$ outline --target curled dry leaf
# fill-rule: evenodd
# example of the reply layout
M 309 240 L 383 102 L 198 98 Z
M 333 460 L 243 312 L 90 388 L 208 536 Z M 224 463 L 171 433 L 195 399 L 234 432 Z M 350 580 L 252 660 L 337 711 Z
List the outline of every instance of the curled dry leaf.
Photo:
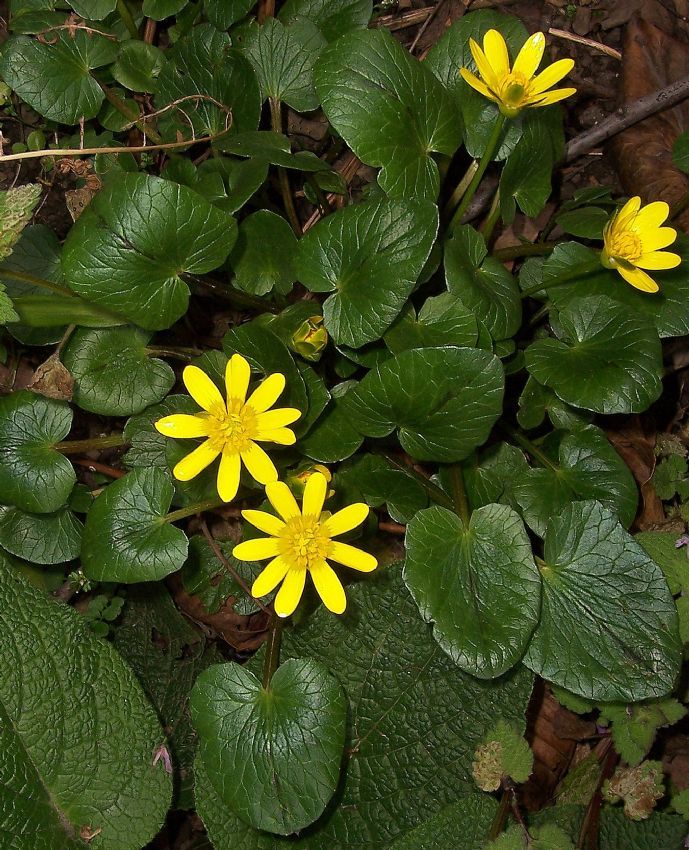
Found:
M 689 128 L 689 101 L 684 101 L 676 106 L 650 117 L 620 134 L 611 143 L 622 185 L 630 195 L 641 195 L 644 202 L 663 199 L 671 205 L 680 200 L 689 189 L 689 178 L 674 166 L 672 160 L 672 147 L 678 136 Z M 689 74 L 689 44 L 643 19 L 635 19 L 626 28 L 623 53 L 622 88 L 622 99 L 626 104 L 664 87 Z M 685 211 L 675 222 L 683 229 L 689 232 L 689 211 Z

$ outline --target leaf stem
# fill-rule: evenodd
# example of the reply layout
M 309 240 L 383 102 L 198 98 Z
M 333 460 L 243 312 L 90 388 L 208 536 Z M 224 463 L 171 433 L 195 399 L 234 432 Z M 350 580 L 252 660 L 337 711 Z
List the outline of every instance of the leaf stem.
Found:
M 286 213 L 295 235 L 300 238 L 302 234 L 302 229 L 296 211 L 290 188 L 288 175 L 285 168 L 278 166 L 277 172 Z M 270 97 L 269 101 L 271 120 L 271 127 L 274 132 L 278 133 L 282 132 L 281 102 L 278 98 Z
M 194 358 L 200 356 L 202 352 L 191 348 L 175 347 L 147 346 L 145 350 L 146 355 L 157 357 L 163 356 L 181 360 L 185 362 L 190 362 Z
M 419 483 L 433 501 L 438 504 L 451 510 L 455 510 L 455 505 L 453 499 L 442 489 L 412 467 L 407 466 L 399 462 L 392 456 L 382 452 L 381 455 L 390 463 L 398 469 L 414 476 Z
M 197 502 L 169 513 L 165 516 L 161 518 L 163 522 L 169 523 L 202 513 L 202 512 L 223 506 L 225 503 L 219 499 L 209 499 Z
M 543 466 L 559 473 L 559 467 L 537 446 L 524 434 L 519 430 L 506 423 L 501 423 L 500 427 L 526 451 L 530 455 L 535 459 Z
M 499 187 L 493 198 L 489 212 L 481 228 L 481 232 L 487 245 L 489 244 L 496 224 L 500 217 L 500 193 Z
M 468 187 L 464 193 L 453 215 L 448 229 L 451 232 L 459 225 L 474 195 L 483 176 L 497 149 L 506 119 L 500 112 L 497 117 L 483 154 L 479 162 L 478 167 Z
M 592 273 L 602 268 L 600 260 L 596 259 L 587 263 L 583 263 L 572 268 L 568 271 L 555 277 L 546 283 L 542 282 L 526 289 L 522 291 L 521 298 L 524 299 L 537 292 L 548 290 L 555 288 Z
M 125 0 L 117 0 L 117 11 L 122 21 L 125 25 L 133 39 L 139 39 L 140 37 L 134 18 Z
M 539 243 L 528 243 L 506 247 L 492 252 L 492 256 L 500 262 L 530 256 L 540 256 L 548 253 L 558 245 L 557 241 L 548 241 Z
M 263 668 L 263 686 L 264 690 L 269 690 L 271 680 L 273 675 L 278 668 L 282 633 L 284 620 L 280 618 L 273 612 L 271 616 L 270 629 L 268 636 Z
M 106 436 L 79 440 L 63 441 L 54 444 L 53 448 L 63 454 L 72 454 L 123 446 L 128 442 L 121 433 Z
M 53 282 L 30 274 L 11 269 L 0 267 L 0 275 L 14 279 L 39 287 L 50 290 L 64 296 L 75 298 L 77 297 L 76 293 L 69 289 Z
M 281 309 L 278 305 L 258 296 L 255 296 L 211 278 L 198 278 L 191 275 L 184 275 L 192 280 L 198 285 L 206 288 L 218 297 L 234 304 L 235 306 L 248 307 L 274 313 L 279 313 Z
M 488 841 L 495 840 L 502 832 L 510 812 L 511 806 L 511 796 L 508 791 L 503 791 L 499 806 L 487 837 Z
M 446 217 L 450 215 L 457 205 L 468 188 L 479 166 L 478 160 L 472 160 L 469 166 L 446 203 L 443 212 Z
M 463 473 L 461 466 L 457 463 L 450 466 L 450 476 L 454 502 L 455 511 L 462 521 L 464 525 L 468 527 L 470 520 L 470 512 L 466 492 Z

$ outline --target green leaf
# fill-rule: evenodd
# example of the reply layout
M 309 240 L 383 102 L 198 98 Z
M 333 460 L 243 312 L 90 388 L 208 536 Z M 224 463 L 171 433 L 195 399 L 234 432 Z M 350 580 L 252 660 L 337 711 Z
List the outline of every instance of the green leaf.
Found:
M 457 801 L 449 805 L 404 835 L 389 846 L 391 850 L 423 850 L 442 847 L 451 847 L 455 850 L 484 850 L 484 838 L 488 833 L 496 811 L 496 801 L 488 795 L 475 792 L 463 792 L 457 795 Z
M 504 442 L 499 442 L 491 445 L 479 455 L 475 453 L 467 458 L 462 464 L 462 472 L 469 505 L 472 510 L 498 501 L 518 511 L 518 505 L 514 492 L 515 484 L 528 468 L 526 458 L 521 450 Z M 445 467 L 441 467 L 436 477 L 442 488 L 451 496 L 453 491 L 451 470 Z
M 530 542 L 521 519 L 512 509 L 504 505 L 491 504 L 474 511 L 468 524 L 453 512 L 436 505 L 419 512 L 408 525 L 405 541 L 407 556 L 404 567 L 404 579 L 425 621 L 433 623 L 433 635 L 443 649 L 461 669 L 481 678 L 496 678 L 512 667 L 522 656 L 538 619 L 540 604 L 540 579 L 533 560 Z
M 339 683 L 322 663 L 307 658 L 288 660 L 279 666 L 267 687 L 252 673 L 236 663 L 216 665 L 203 673 L 196 682 L 191 697 L 192 720 L 199 735 L 199 754 L 212 784 L 225 803 L 242 819 L 257 829 L 284 835 L 303 829 L 319 817 L 336 789 L 343 754 L 347 710 L 345 695 Z
M 549 519 L 558 515 L 566 505 L 574 501 L 597 500 L 617 514 L 622 525 L 629 528 L 636 514 L 638 495 L 636 483 L 628 467 L 606 438 L 604 432 L 594 426 L 588 426 L 569 434 L 557 433 L 551 436 L 544 447 L 543 468 L 524 470 L 515 484 L 516 497 L 526 522 L 542 538 Z
M 150 17 L 157 21 L 161 21 L 178 13 L 187 5 L 188 0 L 143 0 L 142 12 L 145 17 Z
M 276 18 L 268 18 L 260 27 L 254 24 L 246 30 L 243 52 L 256 73 L 264 99 L 271 98 L 283 101 L 294 109 L 302 112 L 317 109 L 319 102 L 314 86 L 314 67 L 320 53 L 327 43 L 318 27 L 306 18 L 295 18 L 288 27 Z
M 529 217 L 534 218 L 543 210 L 551 194 L 551 175 L 554 163 L 562 154 L 562 123 L 559 113 L 549 111 L 545 114 L 555 115 L 555 120 L 547 127 L 544 121 L 531 121 L 525 122 L 521 138 L 507 159 L 501 174 L 499 187 L 501 216 L 505 223 L 510 223 L 514 220 L 517 205 L 522 212 Z M 557 135 L 561 144 L 553 144 L 552 138 Z
M 565 233 L 582 238 L 602 241 L 604 227 L 610 217 L 608 212 L 600 207 L 590 206 L 585 206 L 570 211 L 566 211 L 557 216 L 555 220 Z
M 411 293 L 429 255 L 437 232 L 438 221 L 436 207 L 428 202 L 380 200 L 349 206 L 321 220 L 299 240 L 296 261 L 296 270 L 300 281 L 313 292 L 334 292 L 323 304 L 324 324 L 336 343 L 358 348 L 367 343 L 377 340 L 396 318 Z
M 610 807 L 604 807 L 601 813 L 599 832 L 599 850 L 651 850 L 682 850 L 687 830 L 686 821 L 678 816 L 654 812 L 647 821 L 632 821 L 620 810 Z
M 5 260 L 12 252 L 24 229 L 29 222 L 42 193 L 41 187 L 36 184 L 28 184 L 0 192 L 0 260 Z
M 427 507 L 428 503 L 427 493 L 416 478 L 412 474 L 394 466 L 383 457 L 371 454 L 359 455 L 348 467 L 339 467 L 335 480 L 336 491 L 344 484 L 347 489 L 348 496 L 353 491 L 361 495 L 357 497 L 373 507 L 385 505 L 393 521 L 404 523 L 410 522 L 417 513 Z
M 131 583 L 158 580 L 181 568 L 187 556 L 188 541 L 184 532 L 164 520 L 172 499 L 173 486 L 166 474 L 156 468 L 136 469 L 106 487 L 96 499 L 88 514 L 82 544 L 82 567 L 85 575 L 95 581 Z
M 166 458 L 166 450 L 169 440 L 154 428 L 154 422 L 161 417 L 175 413 L 183 413 L 192 414 L 198 412 L 198 407 L 189 395 L 171 395 L 158 404 L 153 405 L 141 414 L 130 418 L 125 425 L 123 437 L 132 445 L 123 457 L 124 464 L 130 468 L 157 467 L 169 473 L 169 465 Z
M 88 20 L 98 21 L 102 20 L 115 10 L 117 4 L 117 0 L 70 0 L 70 4 L 74 11 L 80 16 Z
M 668 583 L 671 593 L 675 595 L 681 592 L 689 595 L 689 560 L 686 553 L 686 548 L 677 548 L 677 533 L 655 531 L 637 533 L 634 538 L 662 570 Z
M 633 767 L 639 764 L 648 754 L 654 741 L 659 728 L 677 723 L 686 713 L 686 709 L 678 700 L 671 698 L 660 699 L 635 705 L 614 704 L 601 706 L 601 719 L 612 723 L 612 736 L 616 751 L 627 764 Z
M 157 78 L 165 62 L 165 55 L 159 48 L 138 40 L 130 40 L 122 44 L 118 57 L 112 68 L 113 77 L 123 86 L 131 91 L 152 93 L 157 91 Z
M 326 172 L 335 175 L 326 161 L 320 159 L 310 151 L 291 152 L 291 142 L 285 135 L 270 131 L 248 131 L 232 136 L 226 136 L 216 142 L 215 146 L 222 150 L 239 156 L 250 157 L 254 159 L 287 168 L 308 172 Z
M 384 342 L 393 355 L 412 348 L 436 347 L 446 345 L 453 345 L 461 347 L 474 347 L 477 341 L 478 331 L 475 315 L 452 293 L 443 293 L 426 299 L 417 316 L 415 308 L 410 304 L 384 335 Z
M 45 118 L 67 124 L 76 124 L 81 118 L 90 119 L 96 116 L 104 100 L 104 94 L 97 81 L 91 76 L 90 71 L 113 62 L 117 56 L 118 44 L 106 37 L 81 29 L 70 35 L 63 30 L 54 33 L 56 42 L 48 43 L 24 36 L 17 36 L 6 42 L 0 55 L 0 75 L 19 97 Z
M 346 401 L 347 394 L 352 391 L 354 382 L 346 382 L 331 388 L 332 397 L 314 426 L 310 428 L 306 435 L 297 442 L 297 449 L 305 456 L 321 463 L 334 463 L 345 459 L 354 454 L 363 442 L 364 437 L 351 423 Z
M 169 732 L 168 747 L 174 770 L 174 807 L 180 809 L 193 808 L 193 765 L 196 749 L 196 735 L 192 727 L 188 706 L 189 694 L 196 678 L 206 667 L 221 660 L 220 654 L 176 607 L 165 588 L 160 585 L 151 584 L 128 589 L 123 613 L 115 628 L 113 643 L 135 673 L 144 691 L 156 709 L 163 725 Z
M 448 290 L 475 314 L 476 318 L 485 324 L 493 339 L 500 340 L 513 336 L 521 325 L 522 310 L 519 289 L 513 277 L 501 263 L 489 256 L 483 236 L 468 224 L 457 227 L 445 246 L 445 271 Z
M 278 19 L 287 25 L 299 18 L 306 18 L 313 22 L 321 31 L 328 42 L 332 41 L 349 32 L 356 29 L 365 29 L 372 16 L 372 0 L 287 0 L 280 10 Z
M 315 74 L 317 92 L 330 123 L 365 164 L 382 168 L 377 180 L 385 193 L 392 197 L 436 199 L 440 187 L 439 170 L 430 153 L 435 152 L 452 155 L 459 145 L 461 130 L 450 96 L 428 69 L 414 58 L 385 30 L 368 30 L 344 35 L 322 53 Z
M 613 300 L 603 296 L 573 299 L 557 312 L 551 310 L 551 319 L 558 338 L 539 339 L 526 348 L 526 364 L 529 371 L 538 381 L 552 388 L 563 402 L 604 414 L 642 412 L 660 395 L 663 370 L 660 342 L 654 329 L 642 318 Z
M 519 784 L 525 783 L 533 770 L 534 756 L 525 738 L 509 724 L 500 719 L 495 727 L 488 731 L 482 744 L 477 748 L 472 766 L 472 772 L 478 787 L 485 791 L 490 792 L 499 790 L 504 777 L 509 777 Z
M 542 385 L 530 375 L 519 399 L 519 409 L 517 413 L 517 420 L 520 426 L 528 431 L 541 425 L 547 415 L 554 428 L 573 431 L 589 425 L 593 417 L 591 413 L 580 409 L 572 408 L 564 402 L 550 389 Z
M 31 514 L 10 506 L 0 505 L 0 546 L 8 552 L 27 561 L 34 563 L 50 565 L 67 562 L 77 558 L 81 549 L 82 524 L 68 508 L 64 507 L 53 513 L 41 514 Z
M 155 106 L 160 109 L 179 99 L 202 95 L 196 103 L 192 100 L 180 105 L 185 115 L 176 114 L 170 127 L 170 137 L 178 130 L 188 137 L 190 121 L 196 136 L 218 135 L 228 130 L 233 133 L 256 130 L 260 119 L 261 100 L 258 82 L 249 62 L 232 47 L 228 34 L 219 32 L 210 23 L 194 27 L 189 35 L 181 39 L 165 54 L 167 61 L 158 78 L 158 92 Z
M 169 365 L 162 360 L 148 356 L 146 345 L 152 334 L 130 327 L 122 327 L 102 330 L 89 330 L 79 329 L 73 333 L 61 356 L 62 361 L 75 379 L 73 401 L 85 410 L 103 415 L 122 416 L 135 414 L 164 397 L 174 384 L 175 376 Z
M 246 217 L 240 225 L 238 238 L 228 260 L 235 274 L 234 285 L 244 291 L 260 296 L 268 294 L 274 289 L 283 294 L 289 293 L 296 278 L 293 262 L 297 247 L 297 240 L 289 224 L 280 216 L 267 210 L 260 210 Z
M 257 0 L 204 0 L 204 11 L 209 21 L 219 30 L 226 30 L 234 24 L 244 18 L 250 10 L 255 4 Z
M 152 840 L 165 819 L 171 796 L 171 780 L 160 764 L 153 766 L 154 751 L 166 738 L 157 718 L 128 666 L 107 642 L 93 636 L 80 616 L 71 607 L 50 601 L 43 592 L 33 587 L 2 557 L 0 592 L 3 613 L 0 619 L 0 651 L 5 664 L 0 683 L 0 814 L 6 846 L 39 850 L 76 850 L 84 845 L 74 837 L 83 829 L 100 831 L 94 845 L 105 850 L 138 850 Z
M 72 426 L 72 411 L 66 403 L 46 398 L 25 389 L 0 398 L 0 490 L 4 502 L 30 513 L 52 513 L 65 504 L 76 481 L 76 476 L 70 462 L 52 447 L 67 435 Z
M 541 676 L 579 695 L 599 701 L 635 701 L 666 695 L 674 686 L 680 663 L 680 647 L 675 606 L 661 570 L 619 524 L 616 515 L 597 502 L 585 501 L 567 505 L 559 516 L 551 519 L 545 539 L 544 561 L 540 566 L 543 588 L 541 619 L 525 657 L 525 664 Z
M 460 671 L 435 643 L 404 586 L 397 565 L 348 588 L 348 614 L 336 618 L 322 608 L 283 635 L 282 658 L 312 658 L 324 664 L 341 683 L 347 695 L 350 710 L 342 778 L 334 806 L 304 835 L 284 841 L 246 827 L 220 800 L 201 765 L 197 766 L 197 807 L 216 850 L 273 850 L 284 845 L 300 850 L 347 847 L 384 850 L 436 815 L 442 823 L 441 812 L 474 788 L 468 776 L 475 746 L 500 717 L 522 730 L 533 678 L 522 668 L 497 682 L 484 682 Z M 457 833 L 450 846 L 462 850 L 475 847 L 474 836 Z M 467 814 L 467 825 L 474 822 L 476 807 L 471 805 Z M 254 669 L 260 669 L 260 656 L 251 662 Z M 479 832 L 484 835 L 489 813 Z
M 416 349 L 404 352 L 373 370 L 347 395 L 345 406 L 352 425 L 364 435 L 383 438 L 398 427 L 400 442 L 405 451 L 416 459 L 449 462 L 460 460 L 485 441 L 502 411 L 504 380 L 502 365 L 496 357 L 482 350 L 447 346 L 438 348 Z
M 672 151 L 672 160 L 674 165 L 681 171 L 685 173 L 689 173 L 689 132 L 684 132 L 677 137 L 674 143 Z
M 70 287 L 88 300 L 121 314 L 134 323 L 149 330 L 167 328 L 187 311 L 189 287 L 181 278 L 181 274 L 199 274 L 213 270 L 223 262 L 235 241 L 237 229 L 235 220 L 218 210 L 196 193 L 176 183 L 143 174 L 127 174 L 110 183 L 95 196 L 69 233 L 62 254 L 63 271 Z

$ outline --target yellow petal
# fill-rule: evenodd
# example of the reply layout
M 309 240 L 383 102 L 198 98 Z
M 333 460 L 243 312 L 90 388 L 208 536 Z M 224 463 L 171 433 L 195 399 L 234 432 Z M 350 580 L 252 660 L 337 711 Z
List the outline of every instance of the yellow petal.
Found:
M 285 377 L 280 373 L 274 373 L 265 378 L 262 382 L 249 398 L 246 403 L 257 413 L 261 413 L 268 410 L 278 399 L 285 387 Z
M 273 515 L 263 511 L 246 509 L 242 511 L 242 515 L 245 520 L 253 525 L 259 530 L 272 536 L 279 536 L 284 529 L 285 525 L 284 521 Z
M 681 262 L 681 257 L 675 253 L 660 251 L 653 251 L 644 254 L 636 260 L 634 264 L 639 268 L 650 270 L 664 270 L 677 267 Z
M 261 597 L 271 592 L 280 583 L 287 573 L 289 569 L 289 563 L 279 556 L 268 563 L 264 569 L 255 580 L 250 591 L 254 597 Z
M 472 87 L 481 94 L 492 101 L 497 102 L 497 98 L 490 90 L 484 82 L 483 82 L 471 72 L 464 68 L 460 69 L 461 77 Z
M 302 502 L 302 514 L 320 517 L 327 492 L 328 483 L 324 475 L 319 472 L 314 472 L 308 479 L 305 486 Z
M 571 71 L 575 64 L 572 59 L 562 59 L 550 65 L 534 78 L 529 88 L 529 94 L 534 95 L 544 92 L 560 81 Z
M 640 269 L 632 267 L 628 269 L 618 264 L 617 270 L 624 279 L 631 285 L 640 290 L 653 293 L 659 291 L 659 286 L 650 276 Z
M 310 573 L 316 589 L 325 606 L 332 612 L 338 614 L 342 614 L 346 608 L 346 598 L 344 589 L 337 575 L 327 562 L 321 561 L 310 568 Z
M 201 472 L 212 463 L 219 454 L 219 450 L 212 447 L 210 441 L 206 441 L 177 463 L 173 470 L 173 474 L 176 479 L 182 481 L 189 481 Z
M 292 614 L 296 608 L 301 598 L 305 584 L 306 574 L 306 569 L 290 569 L 287 574 L 277 595 L 274 602 L 275 611 L 279 617 L 286 617 Z
M 494 88 L 496 84 L 497 80 L 496 76 L 482 49 L 479 46 L 471 37 L 469 41 L 470 50 L 478 71 L 481 77 L 490 88 Z
M 183 381 L 189 393 L 199 406 L 209 412 L 217 411 L 220 407 L 223 411 L 226 409 L 224 400 L 220 392 L 208 375 L 196 366 L 188 365 L 183 372 Z
M 677 232 L 673 227 L 659 227 L 659 228 L 650 230 L 642 234 L 641 239 L 644 254 L 653 251 L 655 251 L 670 246 L 676 240 Z
M 280 481 L 277 481 L 266 486 L 266 494 L 271 504 L 279 514 L 286 522 L 293 518 L 301 515 L 298 505 L 292 493 L 286 484 Z
M 296 436 L 293 431 L 287 428 L 278 428 L 271 430 L 259 431 L 255 439 L 260 442 L 270 442 L 281 445 L 294 445 L 296 441 Z
M 342 534 L 355 528 L 365 520 L 369 513 L 369 506 L 363 503 L 355 503 L 344 508 L 334 514 L 323 523 L 324 529 L 328 535 L 332 537 Z
M 251 368 L 247 360 L 239 354 L 234 353 L 226 365 L 225 378 L 227 398 L 238 399 L 243 402 L 245 401 L 251 375 Z
M 509 57 L 505 40 L 500 32 L 494 29 L 490 29 L 485 33 L 483 41 L 483 52 L 489 65 L 492 70 L 495 77 L 499 79 L 509 73 Z
M 642 232 L 650 228 L 656 228 L 663 224 L 669 215 L 669 205 L 663 201 L 657 201 L 648 204 L 639 210 L 632 223 L 631 227 L 636 232 Z
M 527 97 L 527 105 L 531 107 L 544 107 L 560 101 L 576 93 L 576 88 L 565 88 L 563 89 L 555 89 L 545 93 L 537 95 L 533 98 Z
M 155 422 L 155 427 L 158 432 L 168 437 L 183 438 L 196 438 L 208 435 L 208 420 L 202 416 L 183 414 L 173 414 L 162 418 Z
M 235 452 L 222 452 L 217 478 L 217 488 L 221 499 L 226 502 L 230 502 L 236 496 L 239 486 L 241 467 L 241 463 L 239 454 Z
M 513 68 L 513 73 L 524 75 L 527 79 L 531 79 L 534 75 L 542 59 L 545 47 L 545 35 L 541 32 L 537 32 L 528 38 L 522 47 L 515 61 Z
M 301 413 L 298 409 L 290 408 L 277 408 L 257 415 L 257 426 L 260 431 L 278 429 L 291 424 L 301 417 Z
M 615 215 L 611 223 L 611 229 L 616 231 L 628 229 L 629 226 L 635 218 L 641 207 L 641 198 L 638 196 L 634 196 L 629 199 Z
M 264 485 L 277 480 L 278 476 L 276 468 L 269 456 L 266 453 L 257 443 L 252 442 L 249 449 L 241 452 L 241 458 L 249 473 L 257 482 Z
M 274 538 L 259 538 L 242 542 L 235 546 L 232 553 L 234 557 L 240 560 L 252 561 L 261 560 L 268 558 L 272 558 L 278 555 L 278 540 Z
M 361 572 L 369 572 L 375 570 L 377 566 L 377 559 L 372 555 L 348 544 L 335 541 L 332 542 L 328 557 L 336 562 Z

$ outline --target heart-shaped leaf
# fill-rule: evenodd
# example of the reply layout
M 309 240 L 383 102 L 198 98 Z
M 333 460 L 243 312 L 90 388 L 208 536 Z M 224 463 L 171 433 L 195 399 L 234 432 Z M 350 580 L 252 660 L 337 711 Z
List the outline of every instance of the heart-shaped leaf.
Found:
M 69 233 L 62 254 L 63 271 L 70 287 L 85 298 L 124 316 L 137 325 L 150 330 L 165 329 L 186 312 L 190 290 L 180 276 L 185 273 L 197 274 L 211 271 L 224 261 L 236 239 L 237 227 L 233 218 L 214 207 L 198 194 L 181 185 L 145 174 L 127 174 L 108 185 L 95 196 Z
M 299 451 L 307 457 L 322 463 L 334 463 L 350 457 L 362 445 L 364 437 L 357 429 L 352 426 L 346 406 L 346 395 L 353 390 L 354 382 L 349 381 L 331 388 L 332 397 L 316 423 L 297 444 Z
M 644 410 L 660 395 L 663 370 L 660 343 L 656 332 L 643 318 L 620 304 L 604 296 L 573 299 L 551 317 L 558 339 L 538 339 L 526 349 L 526 364 L 529 371 L 539 382 L 551 387 L 562 400 L 573 405 L 604 414 L 639 412 Z
M 181 568 L 187 556 L 188 541 L 184 532 L 164 520 L 172 499 L 174 488 L 168 476 L 158 468 L 138 468 L 108 486 L 96 499 L 88 514 L 82 544 L 82 567 L 85 575 L 92 580 L 131 583 L 158 580 Z
M 500 340 L 513 336 L 520 327 L 522 313 L 520 292 L 514 278 L 502 264 L 488 255 L 484 237 L 468 224 L 456 228 L 452 236 L 445 244 L 445 271 L 448 290 L 468 308 L 487 328 L 493 339 Z
M 328 41 L 332 41 L 352 30 L 365 28 L 372 17 L 372 0 L 288 0 L 280 9 L 279 18 L 284 24 L 289 24 L 298 18 L 307 18 L 317 26 Z
M 334 175 L 328 163 L 309 151 L 298 151 L 292 154 L 290 140 L 284 134 L 262 130 L 260 131 L 250 131 L 222 137 L 214 145 L 221 150 L 240 156 L 249 157 L 258 161 L 263 161 L 286 168 L 308 172 L 329 172 Z
M 549 518 L 558 516 L 569 502 L 594 499 L 616 512 L 622 524 L 627 528 L 635 517 L 638 499 L 637 487 L 629 468 L 610 444 L 602 431 L 594 426 L 588 426 L 569 434 L 555 434 L 549 441 L 541 457 L 543 468 L 525 470 L 515 483 L 515 493 L 526 523 L 540 536 L 544 536 Z
M 371 370 L 357 386 L 348 393 L 344 404 L 352 425 L 364 435 L 383 438 L 398 427 L 400 444 L 415 459 L 448 462 L 460 460 L 485 441 L 502 410 L 504 375 L 501 362 L 493 355 L 481 349 L 446 347 L 409 350 Z
M 83 525 L 66 506 L 53 513 L 31 514 L 10 506 L 0 505 L 0 546 L 8 552 L 29 562 L 49 565 L 67 562 L 79 557 Z
M 291 289 L 296 277 L 293 266 L 294 257 L 297 247 L 297 240 L 289 224 L 280 216 L 267 210 L 260 210 L 246 217 L 240 225 L 238 239 L 230 255 L 229 262 L 235 274 L 234 285 L 243 290 L 260 296 L 268 294 L 274 289 L 283 294 L 287 294 Z
M 174 371 L 163 361 L 149 356 L 146 345 L 152 335 L 130 326 L 110 329 L 78 330 L 71 336 L 62 354 L 62 361 L 75 380 L 73 401 L 83 409 L 103 415 L 118 416 L 137 414 L 148 406 L 161 400 L 171 388 L 175 380 Z
M 207 18 L 218 30 L 226 30 L 238 21 L 244 18 L 255 4 L 257 0 L 204 0 L 204 10 Z
M 467 525 L 453 512 L 436 505 L 420 512 L 409 523 L 405 540 L 407 554 L 404 569 L 404 579 L 425 621 L 432 622 L 434 638 L 460 668 L 480 678 L 496 678 L 515 664 L 522 656 L 538 619 L 540 604 L 541 583 L 533 558 L 530 542 L 521 518 L 507 505 L 490 504 L 475 511 Z
M 104 94 L 98 82 L 91 76 L 90 71 L 113 62 L 119 52 L 117 43 L 101 35 L 78 28 L 75 32 L 55 31 L 56 42 L 39 41 L 25 36 L 14 37 L 5 44 L 0 59 L 0 75 L 19 97 L 40 114 L 51 120 L 74 125 L 82 118 L 89 119 L 96 116 L 104 100 Z
M 544 678 L 586 698 L 604 702 L 629 702 L 663 696 L 674 688 L 681 658 L 676 609 L 662 571 L 622 527 L 614 513 L 597 502 L 585 501 L 567 505 L 558 517 L 551 518 L 545 540 L 544 561 L 539 564 L 543 583 L 542 615 L 524 660 L 526 665 Z
M 448 345 L 463 347 L 471 347 L 476 344 L 478 336 L 477 322 L 473 312 L 469 309 L 452 293 L 442 293 L 441 295 L 429 297 L 424 303 L 417 315 L 412 304 L 404 311 L 386 333 L 384 339 L 389 350 L 395 354 L 413 348 L 434 347 Z
M 101 20 L 116 9 L 117 0 L 73 0 L 70 4 L 76 13 L 80 16 L 88 20 Z M 35 7 L 38 8 L 42 5 L 47 8 L 48 4 L 39 4 Z
M 286 836 L 309 825 L 321 815 L 337 786 L 344 746 L 347 709 L 345 695 L 339 683 L 321 663 L 310 659 L 288 660 L 278 668 L 266 688 L 253 673 L 234 663 L 213 666 L 201 675 L 194 686 L 191 699 L 192 720 L 200 738 L 199 755 L 215 789 L 230 808 L 253 827 Z
M 108 643 L 92 634 L 81 616 L 69 606 L 50 601 L 44 592 L 32 586 L 0 555 L 0 651 L 4 667 L 0 682 L 0 817 L 5 847 L 45 850 L 77 850 L 85 845 L 76 836 L 91 835 L 102 850 L 139 850 L 154 838 L 165 818 L 171 800 L 171 778 L 154 758 L 155 750 L 165 742 L 165 734 L 154 711 L 128 665 Z
M 350 465 L 339 467 L 335 482 L 336 490 L 341 491 L 344 484 L 347 495 L 347 501 L 363 500 L 372 507 L 386 506 L 389 514 L 394 521 L 402 523 L 409 523 L 414 516 L 428 505 L 428 495 L 419 481 L 412 473 L 396 467 L 382 456 L 370 454 L 359 455 Z
M 183 9 L 187 4 L 188 0 L 143 0 L 142 12 L 145 17 L 153 18 L 154 20 L 161 21 L 168 17 L 175 15 Z
M 113 66 L 112 71 L 113 77 L 123 86 L 131 91 L 151 93 L 157 91 L 157 78 L 165 62 L 165 55 L 159 48 L 139 40 L 131 40 L 122 44 L 117 60 Z
M 335 342 L 356 348 L 378 339 L 396 318 L 411 293 L 429 255 L 437 232 L 438 220 L 436 207 L 428 202 L 383 200 L 349 206 L 319 221 L 299 242 L 295 266 L 300 280 L 312 292 L 334 292 L 322 305 L 325 325 Z
M 33 513 L 47 513 L 55 511 L 67 502 L 76 479 L 72 464 L 53 447 L 68 434 L 72 423 L 72 411 L 66 403 L 54 400 L 24 390 L 0 398 L 0 490 L 3 502 L 15 505 L 21 510 Z
M 436 199 L 440 184 L 438 168 L 430 153 L 435 152 L 452 155 L 458 146 L 461 138 L 461 125 L 450 96 L 429 70 L 405 50 L 389 33 L 382 30 L 368 30 L 344 35 L 322 52 L 315 74 L 317 92 L 329 121 L 361 160 L 369 165 L 382 167 L 378 180 L 382 189 L 391 197 L 399 197 Z

